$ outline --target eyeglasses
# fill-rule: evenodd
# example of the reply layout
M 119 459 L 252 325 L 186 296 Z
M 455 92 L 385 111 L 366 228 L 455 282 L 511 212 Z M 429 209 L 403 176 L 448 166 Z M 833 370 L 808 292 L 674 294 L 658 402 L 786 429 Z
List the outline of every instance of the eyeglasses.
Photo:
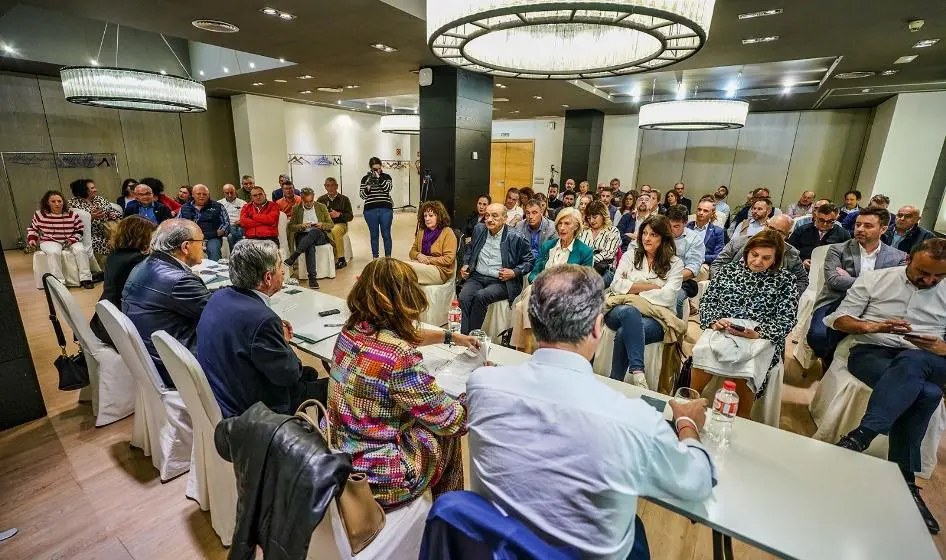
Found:
M 207 248 L 207 240 L 205 239 L 199 239 L 201 240 L 195 239 L 189 239 L 185 241 L 188 242 L 201 243 L 203 248 Z
M 832 224 L 836 221 L 832 219 L 824 219 L 817 218 L 814 220 L 817 224 L 826 225 L 830 225 Z

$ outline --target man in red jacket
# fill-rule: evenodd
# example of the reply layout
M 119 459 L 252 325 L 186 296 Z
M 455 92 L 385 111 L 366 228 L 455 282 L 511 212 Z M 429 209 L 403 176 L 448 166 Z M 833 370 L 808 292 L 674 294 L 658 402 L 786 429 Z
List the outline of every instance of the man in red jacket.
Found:
M 248 239 L 259 239 L 270 240 L 279 245 L 278 232 L 278 225 L 280 210 L 277 204 L 267 199 L 265 192 L 262 188 L 257 186 L 251 190 L 251 203 L 243 206 L 240 216 L 240 223 L 244 230 L 244 237 Z

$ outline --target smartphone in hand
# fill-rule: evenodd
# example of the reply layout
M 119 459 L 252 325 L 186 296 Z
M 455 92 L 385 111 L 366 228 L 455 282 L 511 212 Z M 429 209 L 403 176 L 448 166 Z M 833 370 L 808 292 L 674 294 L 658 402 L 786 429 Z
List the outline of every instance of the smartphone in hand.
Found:
M 741 332 L 745 332 L 747 330 L 744 326 L 736 324 L 731 324 L 730 327 L 734 330 Z

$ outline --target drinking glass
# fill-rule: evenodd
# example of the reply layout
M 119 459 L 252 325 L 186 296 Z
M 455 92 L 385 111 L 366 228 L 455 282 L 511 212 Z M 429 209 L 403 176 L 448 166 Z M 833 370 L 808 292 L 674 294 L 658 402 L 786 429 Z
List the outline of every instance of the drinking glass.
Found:
M 678 402 L 684 403 L 700 399 L 701 397 L 700 393 L 693 389 L 688 387 L 680 387 L 674 394 L 673 399 Z
M 484 364 L 488 361 L 489 346 L 491 342 L 489 335 L 482 330 L 477 329 L 470 332 L 469 335 L 478 341 L 479 345 L 479 352 L 483 359 Z

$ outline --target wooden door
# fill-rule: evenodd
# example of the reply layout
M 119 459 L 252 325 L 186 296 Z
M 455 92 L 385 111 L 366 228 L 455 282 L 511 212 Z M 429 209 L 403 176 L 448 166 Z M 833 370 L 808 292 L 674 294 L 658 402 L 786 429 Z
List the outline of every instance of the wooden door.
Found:
M 504 202 L 506 190 L 513 187 L 519 188 L 531 187 L 533 182 L 534 146 L 534 140 L 518 140 L 514 141 L 493 141 L 491 148 L 491 169 L 490 194 L 495 202 Z

